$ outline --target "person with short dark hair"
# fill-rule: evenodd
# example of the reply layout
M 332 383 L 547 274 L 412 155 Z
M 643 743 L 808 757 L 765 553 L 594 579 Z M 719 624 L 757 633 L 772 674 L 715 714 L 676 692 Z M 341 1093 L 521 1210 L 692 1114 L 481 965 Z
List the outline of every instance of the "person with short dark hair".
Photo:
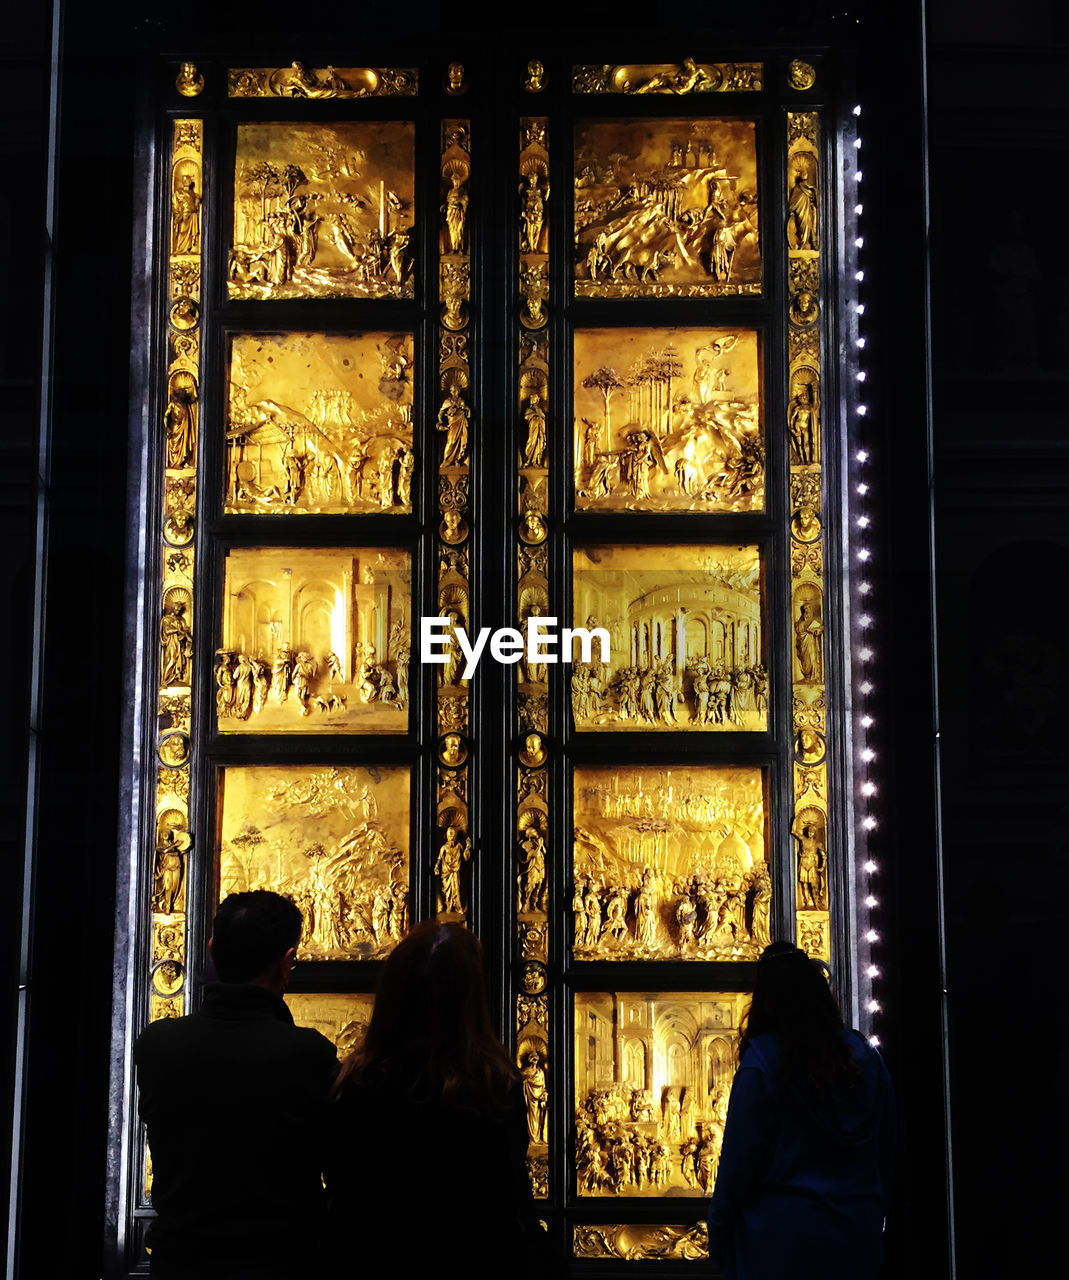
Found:
M 529 1128 L 545 1100 L 524 1091 L 521 1075 L 492 1030 L 487 1004 L 479 940 L 461 924 L 419 923 L 389 956 L 383 970 L 367 1035 L 343 1064 L 332 1110 L 327 1170 L 329 1228 L 338 1275 L 378 1277 L 401 1275 L 464 1275 L 474 1280 L 505 1275 L 550 1280 L 558 1272 L 537 1219 L 526 1169 Z
M 302 914 L 290 899 L 260 890 L 230 895 L 218 909 L 209 946 L 219 982 L 207 985 L 200 1009 L 185 1018 L 157 1020 L 142 1031 L 133 1048 L 139 1088 L 139 1115 L 146 1125 L 153 1166 L 152 1202 L 157 1215 L 148 1230 L 152 1280 L 292 1280 L 305 1274 L 323 1221 L 322 1144 L 328 1096 L 338 1067 L 334 1046 L 315 1030 L 296 1027 L 283 999 L 301 933 Z
M 734 1280 L 874 1280 L 879 1274 L 883 1222 L 888 1205 L 895 1125 L 893 1088 L 880 1056 L 857 1031 L 846 1030 L 822 968 L 789 942 L 772 942 L 758 963 L 752 1002 L 745 1018 L 708 1221 L 710 1261 Z

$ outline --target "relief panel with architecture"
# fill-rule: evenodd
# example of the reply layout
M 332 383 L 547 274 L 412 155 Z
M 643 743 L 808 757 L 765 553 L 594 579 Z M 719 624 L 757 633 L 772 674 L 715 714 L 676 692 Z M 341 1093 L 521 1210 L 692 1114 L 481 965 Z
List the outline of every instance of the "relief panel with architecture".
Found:
M 656 768 L 619 766 L 614 768 L 579 768 L 574 774 L 573 953 L 577 959 L 648 960 L 756 960 L 769 941 L 772 883 L 766 859 L 764 783 L 759 769 L 726 767 Z
M 409 121 L 370 121 L 337 124 L 247 123 L 238 125 L 234 183 L 233 239 L 228 268 L 229 297 L 236 299 L 414 297 L 413 256 L 410 250 L 414 213 L 414 129 Z
M 577 329 L 574 338 L 573 389 L 575 484 L 575 502 L 577 509 L 716 512 L 761 511 L 764 505 L 764 450 L 761 395 L 761 355 L 757 331 L 750 329 Z
M 410 513 L 415 460 L 412 423 L 413 379 L 412 334 L 379 332 L 359 334 L 243 334 L 231 339 L 226 459 L 226 513 Z
M 710 1194 L 715 1181 L 736 1058 L 740 1019 L 750 1000 L 746 993 L 615 993 L 576 993 L 575 1002 L 576 1191 L 581 1196 L 663 1197 Z
M 599 643 L 592 644 L 592 661 L 582 661 L 577 642 L 570 677 L 573 713 L 578 730 L 641 730 L 764 731 L 768 724 L 769 679 L 764 657 L 764 609 L 760 552 L 756 546 L 589 546 L 573 550 L 573 627 L 602 628 L 609 634 L 609 662 L 599 662 Z
M 753 120 L 694 119 L 627 119 L 607 121 L 579 121 L 575 130 L 575 293 L 581 297 L 686 297 L 760 293 L 762 276 L 758 226 L 758 190 L 755 127 Z
M 406 767 L 256 766 L 224 768 L 220 778 L 219 861 L 219 895 L 265 888 L 291 897 L 302 911 L 304 923 L 297 955 L 300 960 L 353 960 L 383 958 L 406 933 L 408 926 L 410 773 Z
M 218 732 L 292 733 L 405 732 L 408 726 L 411 595 L 410 553 L 386 548 L 253 548 L 233 548 L 226 554 L 221 645 L 214 659 Z

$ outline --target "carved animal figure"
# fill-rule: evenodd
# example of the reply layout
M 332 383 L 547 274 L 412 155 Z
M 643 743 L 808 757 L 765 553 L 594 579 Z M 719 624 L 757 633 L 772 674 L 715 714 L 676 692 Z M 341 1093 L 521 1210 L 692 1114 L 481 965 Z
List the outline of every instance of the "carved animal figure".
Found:
M 613 277 L 638 282 L 656 282 L 660 271 L 675 262 L 675 253 L 671 250 L 651 250 L 647 248 L 635 247 L 624 250 L 613 266 Z

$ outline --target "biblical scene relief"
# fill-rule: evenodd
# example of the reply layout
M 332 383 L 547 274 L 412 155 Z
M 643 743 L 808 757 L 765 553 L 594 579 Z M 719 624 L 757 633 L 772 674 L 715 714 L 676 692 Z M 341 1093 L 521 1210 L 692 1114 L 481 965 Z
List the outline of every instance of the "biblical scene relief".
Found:
M 578 1224 L 573 1227 L 573 1253 L 575 1257 L 608 1258 L 630 1260 L 703 1260 L 708 1258 L 708 1240 L 706 1222 L 699 1222 L 692 1225 L 622 1224 Z
M 408 931 L 410 774 L 407 768 L 367 768 L 332 766 L 257 766 L 225 768 L 220 789 L 219 899 L 231 893 L 265 888 L 291 897 L 304 914 L 298 958 L 309 960 L 373 959 L 385 956 Z
M 339 1058 L 344 1059 L 363 1038 L 369 1025 L 375 998 L 369 994 L 345 993 L 289 993 L 285 996 L 285 1001 L 293 1016 L 296 1025 L 317 1030 L 335 1045 Z
M 755 129 L 753 121 L 719 120 L 646 119 L 578 122 L 575 134 L 575 271 L 577 296 L 608 297 L 708 296 L 759 293 L 761 286 Z
M 736 1058 L 739 1021 L 750 999 L 746 993 L 576 993 L 575 1000 L 576 1171 L 578 1195 L 657 1196 L 710 1195 L 715 1181 Z
M 350 335 L 306 334 L 248 334 L 235 337 L 231 344 L 227 438 L 226 513 L 293 513 L 410 512 L 415 459 L 411 416 L 413 395 L 413 343 L 411 334 L 374 333 Z
M 222 645 L 214 660 L 218 730 L 223 733 L 340 732 L 406 732 L 408 724 L 411 594 L 410 560 L 407 551 L 379 548 L 313 549 L 310 548 L 232 548 L 226 556 Z
M 577 330 L 574 342 L 574 445 L 576 504 L 577 509 L 663 511 L 760 511 L 764 505 L 764 453 L 761 406 L 761 369 L 757 331 L 665 328 Z
M 409 122 L 372 121 L 357 123 L 315 124 L 266 123 L 238 125 L 233 234 L 228 273 L 230 298 L 410 297 L 414 296 L 411 245 L 413 215 L 414 171 L 413 126 Z
M 573 952 L 577 959 L 650 959 L 755 960 L 769 942 L 772 884 L 766 860 L 763 779 L 758 769 L 709 767 L 660 769 L 618 767 L 610 769 L 577 769 L 574 777 Z
M 609 634 L 609 662 L 602 664 L 596 637 L 587 656 L 575 641 L 571 681 L 573 715 L 577 729 L 652 730 L 764 731 L 768 722 L 769 678 L 763 655 L 763 597 L 760 553 L 756 546 L 645 546 L 589 546 L 573 551 L 573 627 L 602 628 Z

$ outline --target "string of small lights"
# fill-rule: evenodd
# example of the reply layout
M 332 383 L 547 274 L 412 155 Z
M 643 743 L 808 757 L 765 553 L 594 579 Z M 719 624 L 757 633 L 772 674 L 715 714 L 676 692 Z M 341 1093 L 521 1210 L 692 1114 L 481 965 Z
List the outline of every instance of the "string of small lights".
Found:
M 875 692 L 874 597 L 872 580 L 873 554 L 869 544 L 872 522 L 869 476 L 873 461 L 865 430 L 869 408 L 864 398 L 867 375 L 863 362 L 867 339 L 864 332 L 863 201 L 862 139 L 860 133 L 861 104 L 853 106 L 852 175 L 856 193 L 852 213 L 847 203 L 847 257 L 854 283 L 848 303 L 854 313 L 847 327 L 855 348 L 853 385 L 847 388 L 848 510 L 849 530 L 846 543 L 851 562 L 847 577 L 850 584 L 852 711 L 853 773 L 855 793 L 853 803 L 858 981 L 862 1027 L 873 1046 L 879 1046 L 879 981 L 881 973 L 878 957 L 881 936 L 876 924 L 879 910 L 877 845 L 878 841 L 876 751 L 872 745 L 875 720 L 870 710 Z

